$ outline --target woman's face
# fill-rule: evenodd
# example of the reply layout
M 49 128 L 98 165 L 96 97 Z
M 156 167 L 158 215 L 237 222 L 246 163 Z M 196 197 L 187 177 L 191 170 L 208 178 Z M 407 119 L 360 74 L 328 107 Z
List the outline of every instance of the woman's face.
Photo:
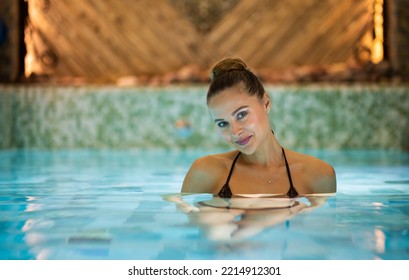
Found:
M 248 154 L 253 154 L 266 138 L 267 134 L 271 134 L 271 130 L 269 122 L 268 113 L 270 106 L 270 99 L 266 93 L 261 101 L 257 96 L 251 96 L 247 93 L 239 85 L 222 91 L 211 98 L 208 105 L 211 116 L 217 126 L 219 131 L 226 142 L 243 153 Z

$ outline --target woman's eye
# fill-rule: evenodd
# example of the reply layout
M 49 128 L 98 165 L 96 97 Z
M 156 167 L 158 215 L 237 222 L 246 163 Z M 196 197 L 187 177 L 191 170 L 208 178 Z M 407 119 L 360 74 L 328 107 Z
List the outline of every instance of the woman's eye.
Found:
M 227 122 L 220 122 L 218 124 L 217 122 L 217 126 L 220 128 L 223 128 L 227 126 Z
M 245 117 L 247 114 L 247 112 L 240 112 L 239 114 L 238 112 L 237 119 L 241 119 Z

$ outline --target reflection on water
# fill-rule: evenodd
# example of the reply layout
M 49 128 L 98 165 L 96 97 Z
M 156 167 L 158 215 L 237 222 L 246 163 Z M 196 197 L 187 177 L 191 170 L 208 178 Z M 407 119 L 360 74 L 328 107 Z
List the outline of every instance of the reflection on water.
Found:
M 266 229 L 282 223 L 287 222 L 297 215 L 301 214 L 305 214 L 323 205 L 331 195 L 310 196 L 306 197 L 308 204 L 293 198 L 271 197 L 245 197 L 227 198 L 213 197 L 210 199 L 190 204 L 183 199 L 187 194 L 170 194 L 163 196 L 164 200 L 175 203 L 178 209 L 188 215 L 189 221 L 192 225 L 199 226 L 207 239 L 215 241 L 231 241 L 243 240 L 258 235 Z

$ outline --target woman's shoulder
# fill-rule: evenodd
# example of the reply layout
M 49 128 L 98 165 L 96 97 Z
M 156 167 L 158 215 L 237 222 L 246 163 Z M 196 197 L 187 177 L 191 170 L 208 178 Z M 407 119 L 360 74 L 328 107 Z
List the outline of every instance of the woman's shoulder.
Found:
M 292 152 L 294 162 L 298 162 L 303 170 L 304 178 L 308 184 L 311 188 L 312 193 L 332 193 L 336 192 L 336 176 L 334 168 L 327 162 L 311 155 L 303 154 L 296 152 Z
M 237 152 L 232 151 L 227 153 L 215 154 L 207 155 L 199 158 L 194 161 L 185 177 L 182 188 L 182 192 L 203 193 L 215 193 L 218 189 L 222 187 L 223 181 L 227 176 L 228 170 Z
M 305 154 L 290 150 L 289 151 L 291 156 L 293 160 L 293 162 L 302 162 L 306 164 L 304 165 L 314 168 L 318 168 L 329 169 L 333 167 L 330 164 L 323 160 L 308 154 Z
M 238 152 L 236 151 L 232 151 L 223 153 L 216 154 L 212 154 L 201 157 L 195 160 L 192 165 L 193 166 L 197 168 L 203 168 L 207 169 L 218 168 L 230 163 L 233 161 Z

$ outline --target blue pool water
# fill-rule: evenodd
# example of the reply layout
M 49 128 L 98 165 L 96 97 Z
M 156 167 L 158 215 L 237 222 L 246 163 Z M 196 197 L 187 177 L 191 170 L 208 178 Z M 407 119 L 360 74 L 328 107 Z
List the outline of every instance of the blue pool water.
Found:
M 167 194 L 179 192 L 184 175 L 193 160 L 209 151 L 119 150 L 29 151 L 9 150 L 0 152 L 0 259 L 145 259 L 346 259 L 409 259 L 409 153 L 380 151 L 303 151 L 329 161 L 337 171 L 338 191 L 337 196 L 329 197 L 321 206 L 309 211 L 296 211 L 289 208 L 284 212 L 279 209 L 246 216 L 251 218 L 245 222 L 240 214 L 231 213 L 224 209 L 217 209 L 213 212 L 183 212 L 178 205 L 163 198 Z M 184 197 L 185 203 L 194 206 L 198 202 L 211 199 L 206 193 Z M 310 205 L 307 199 L 301 198 L 298 205 Z

